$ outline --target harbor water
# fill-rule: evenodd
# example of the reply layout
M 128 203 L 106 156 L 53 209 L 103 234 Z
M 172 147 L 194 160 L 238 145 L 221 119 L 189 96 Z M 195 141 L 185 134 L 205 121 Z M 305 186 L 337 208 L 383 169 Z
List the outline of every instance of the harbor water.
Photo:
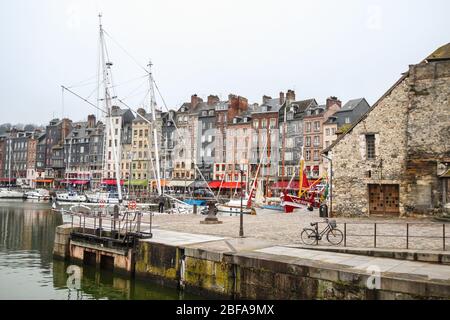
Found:
M 130 299 L 134 300 L 151 299 L 198 299 L 198 296 L 182 293 L 175 289 L 159 286 L 147 281 L 136 280 L 104 270 L 89 266 L 74 265 L 67 262 L 53 259 L 52 251 L 56 227 L 62 224 L 62 215 L 51 210 L 51 206 L 47 203 L 17 200 L 0 200 L 0 300 L 21 299 L 40 299 L 44 300 L 53 299 L 75 300 L 79 299 Z

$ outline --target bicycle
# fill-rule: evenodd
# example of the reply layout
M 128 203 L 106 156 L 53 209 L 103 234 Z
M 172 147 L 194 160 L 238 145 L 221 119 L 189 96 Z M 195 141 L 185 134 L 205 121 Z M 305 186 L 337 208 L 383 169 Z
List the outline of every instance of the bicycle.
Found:
M 319 231 L 318 222 L 312 223 L 310 224 L 315 229 L 308 228 L 304 228 L 301 234 L 301 239 L 304 244 L 309 245 L 317 245 L 320 239 L 321 241 L 323 237 L 326 233 L 326 240 L 333 245 L 339 245 L 343 240 L 343 233 L 337 228 L 335 220 L 324 219 L 327 225 L 320 233 Z

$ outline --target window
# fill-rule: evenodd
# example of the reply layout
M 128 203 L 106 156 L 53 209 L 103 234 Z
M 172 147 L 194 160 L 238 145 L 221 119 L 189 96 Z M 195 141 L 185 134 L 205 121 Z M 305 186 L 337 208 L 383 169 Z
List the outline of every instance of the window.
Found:
M 134 134 L 135 136 L 139 133 L 138 132 L 137 130 L 134 130 Z
M 119 119 L 116 118 L 115 121 L 116 124 L 119 124 Z
M 112 147 L 112 140 L 109 140 L 109 147 Z
M 259 121 L 258 120 L 254 120 L 253 123 L 253 127 L 254 129 L 258 129 L 259 123 Z
M 276 119 L 275 118 L 271 118 L 270 121 L 270 128 L 275 128 L 276 124 Z
M 376 156 L 375 151 L 375 135 L 371 134 L 370 135 L 366 135 L 366 147 L 367 159 L 375 159 Z
M 317 147 L 320 145 L 319 138 L 319 136 L 314 136 L 314 146 Z
M 312 146 L 311 145 L 311 136 L 310 138 L 309 136 L 305 138 L 305 145 L 308 147 Z
M 261 127 L 263 128 L 267 128 L 267 120 L 266 119 L 262 119 L 261 122 Z
M 288 114 L 287 112 L 287 120 L 293 120 L 294 118 L 294 113 L 293 112 L 289 112 Z
M 350 118 L 351 117 L 346 117 L 345 119 L 345 123 L 348 124 L 350 124 L 351 123 Z
M 306 152 L 305 157 L 308 162 L 311 158 L 310 150 L 306 150 Z
M 311 122 L 306 122 L 306 132 L 311 132 Z
M 118 129 L 116 127 L 115 131 L 115 135 L 118 135 Z
M 319 151 L 318 150 L 314 150 L 314 161 L 318 161 L 319 159 Z
M 319 121 L 315 121 L 314 124 L 314 131 L 316 132 L 320 131 L 320 123 Z
M 148 137 L 148 129 L 145 129 L 145 134 L 144 132 L 145 137 Z
M 326 136 L 329 136 L 330 134 L 330 130 L 328 127 L 325 131 Z

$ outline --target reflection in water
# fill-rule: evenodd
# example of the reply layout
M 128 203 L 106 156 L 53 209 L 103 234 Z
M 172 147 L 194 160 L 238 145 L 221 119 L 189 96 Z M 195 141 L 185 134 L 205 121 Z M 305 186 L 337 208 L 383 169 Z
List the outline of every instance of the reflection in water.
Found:
M 90 266 L 73 266 L 65 261 L 53 260 L 52 256 L 54 236 L 56 227 L 62 224 L 62 215 L 53 212 L 49 204 L 11 201 L 0 201 L 0 299 L 142 299 L 195 299 L 199 297 L 186 294 L 182 297 L 176 289 L 166 288 L 144 281 L 139 281 Z M 70 276 L 68 272 L 68 270 L 79 270 Z

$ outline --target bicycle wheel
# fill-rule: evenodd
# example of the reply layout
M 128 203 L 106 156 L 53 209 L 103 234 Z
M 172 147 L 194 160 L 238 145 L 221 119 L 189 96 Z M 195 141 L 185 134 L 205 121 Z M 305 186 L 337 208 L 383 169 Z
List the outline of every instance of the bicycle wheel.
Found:
M 327 241 L 333 245 L 339 245 L 343 240 L 343 233 L 338 229 L 330 229 L 327 233 Z
M 309 245 L 313 245 L 317 244 L 317 239 L 315 230 L 311 229 L 304 229 L 301 234 L 301 239 L 304 244 Z

